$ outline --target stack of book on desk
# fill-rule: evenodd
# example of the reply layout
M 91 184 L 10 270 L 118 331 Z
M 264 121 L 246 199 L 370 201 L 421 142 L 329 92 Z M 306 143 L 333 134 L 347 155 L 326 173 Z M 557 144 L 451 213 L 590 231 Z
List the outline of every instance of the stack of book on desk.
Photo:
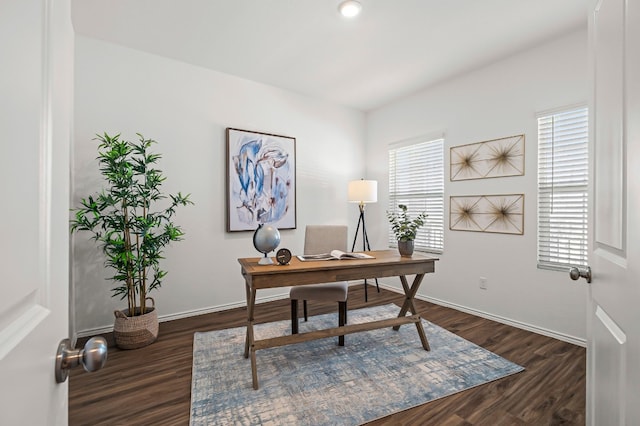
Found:
M 333 250 L 329 253 L 318 254 L 310 255 L 298 255 L 298 260 L 305 261 L 332 260 L 357 259 L 373 259 L 374 257 L 370 255 L 364 253 L 350 252 L 344 252 L 340 250 Z

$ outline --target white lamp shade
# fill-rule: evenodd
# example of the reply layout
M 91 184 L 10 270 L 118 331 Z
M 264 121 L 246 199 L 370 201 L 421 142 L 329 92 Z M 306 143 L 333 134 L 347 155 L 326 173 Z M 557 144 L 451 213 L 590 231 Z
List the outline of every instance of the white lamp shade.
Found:
M 362 179 L 358 180 L 349 182 L 348 189 L 348 201 L 356 203 L 377 203 L 377 181 L 373 180 L 366 180 Z

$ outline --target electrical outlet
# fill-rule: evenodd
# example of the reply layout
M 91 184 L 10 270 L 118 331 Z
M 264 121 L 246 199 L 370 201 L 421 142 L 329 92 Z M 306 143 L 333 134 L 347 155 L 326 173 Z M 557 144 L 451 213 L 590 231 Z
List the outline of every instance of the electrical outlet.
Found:
M 486 290 L 488 289 L 487 278 L 485 277 L 480 277 L 479 280 L 479 285 L 480 289 Z

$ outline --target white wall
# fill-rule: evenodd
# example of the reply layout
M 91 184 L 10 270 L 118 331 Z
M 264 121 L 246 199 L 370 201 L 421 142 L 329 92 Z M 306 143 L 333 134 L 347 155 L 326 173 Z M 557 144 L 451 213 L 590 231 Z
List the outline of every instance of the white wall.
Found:
M 171 318 L 190 313 L 244 304 L 244 290 L 236 258 L 259 255 L 251 245 L 251 233 L 225 233 L 224 181 L 225 127 L 233 127 L 297 137 L 298 230 L 282 231 L 282 245 L 298 253 L 302 247 L 304 225 L 315 223 L 347 223 L 353 236 L 358 207 L 346 202 L 347 181 L 363 177 L 379 180 L 379 203 L 367 207 L 367 226 L 373 249 L 387 247 L 387 144 L 430 134 L 446 133 L 445 173 L 448 177 L 449 147 L 523 133 L 526 137 L 526 175 L 519 177 L 445 183 L 447 216 L 449 195 L 525 193 L 525 233 L 521 236 L 451 231 L 445 228 L 445 253 L 440 256 L 436 272 L 426 278 L 420 296 L 578 341 L 585 339 L 585 285 L 568 280 L 568 274 L 536 269 L 536 112 L 587 101 L 586 31 L 581 31 L 454 79 L 367 114 L 311 99 L 287 91 L 81 36 L 76 39 L 74 156 L 72 205 L 100 187 L 93 134 L 106 131 L 134 139 L 137 131 L 160 142 L 157 149 L 165 156 L 160 166 L 168 178 L 165 187 L 168 192 L 190 192 L 197 205 L 178 210 L 177 221 L 187 233 L 186 239 L 169 247 L 164 265 L 169 272 L 161 290 L 154 293 L 161 317 Z M 111 297 L 101 254 L 85 233 L 73 235 L 72 289 L 76 313 L 76 328 L 81 334 L 112 326 L 114 309 L 123 309 L 123 302 Z M 478 289 L 479 276 L 488 277 L 488 290 Z M 267 297 L 281 292 L 263 292 Z M 396 280 L 384 280 L 395 287 Z
M 96 40 L 78 36 L 76 40 L 75 93 L 75 119 L 72 179 L 72 206 L 77 206 L 81 198 L 97 191 L 102 185 L 95 162 L 97 142 L 91 140 L 96 133 L 121 133 L 126 139 L 134 139 L 136 131 L 158 141 L 156 151 L 164 154 L 160 167 L 167 178 L 164 188 L 170 193 L 180 191 L 191 194 L 195 205 L 178 210 L 176 221 L 186 232 L 186 239 L 169 247 L 163 267 L 170 272 L 159 291 L 153 293 L 161 317 L 173 317 L 190 312 L 243 304 L 246 298 L 237 258 L 259 256 L 253 247 L 251 232 L 226 233 L 225 209 L 225 128 L 231 127 L 295 137 L 297 168 L 297 230 L 282 230 L 280 247 L 288 247 L 295 253 L 301 252 L 305 225 L 323 223 L 347 224 L 353 229 L 358 207 L 346 202 L 347 181 L 362 177 L 364 169 L 364 113 L 315 100 L 283 90 Z M 80 334 L 113 326 L 113 310 L 125 308 L 123 301 L 110 297 L 112 285 L 103 266 L 101 252 L 85 233 L 76 233 L 73 238 L 72 290 L 76 314 L 76 328 Z M 267 297 L 283 292 L 274 290 L 260 294 Z
M 569 280 L 568 273 L 540 270 L 536 268 L 537 140 L 536 113 L 542 111 L 587 101 L 587 30 L 577 32 L 481 69 L 453 79 L 367 114 L 367 170 L 369 178 L 379 180 L 379 203 L 367 209 L 369 233 L 378 248 L 385 247 L 388 227 L 384 216 L 388 201 L 387 149 L 390 143 L 436 133 L 445 133 L 445 176 L 449 176 L 449 147 L 525 133 L 526 143 L 525 176 L 456 182 L 445 179 L 445 250 L 436 266 L 436 272 L 425 279 L 420 292 L 421 296 L 544 330 L 578 341 L 586 337 L 586 285 Z M 487 195 L 525 193 L 525 225 L 524 236 L 454 231 L 448 229 L 448 198 L 453 195 Z M 488 278 L 488 290 L 479 289 L 479 276 Z

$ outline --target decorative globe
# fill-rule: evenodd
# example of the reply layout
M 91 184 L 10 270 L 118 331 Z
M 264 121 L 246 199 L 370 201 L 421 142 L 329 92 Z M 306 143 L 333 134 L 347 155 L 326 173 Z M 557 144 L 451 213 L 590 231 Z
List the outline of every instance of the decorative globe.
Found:
M 260 260 L 259 264 L 271 264 L 274 262 L 269 258 L 267 257 L 267 253 L 276 249 L 280 242 L 280 234 L 277 228 L 270 225 L 260 224 L 254 233 L 253 240 L 254 247 L 260 252 L 264 254 L 264 258 Z

